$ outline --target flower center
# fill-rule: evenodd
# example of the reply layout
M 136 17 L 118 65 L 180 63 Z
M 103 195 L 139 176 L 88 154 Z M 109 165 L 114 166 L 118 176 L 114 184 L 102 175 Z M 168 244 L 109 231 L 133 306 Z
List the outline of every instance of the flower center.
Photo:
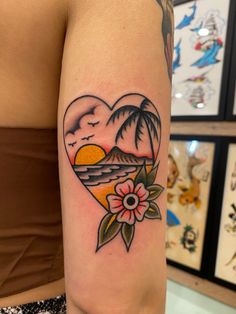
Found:
M 133 210 L 137 207 L 139 203 L 139 199 L 137 195 L 135 194 L 130 194 L 126 195 L 123 201 L 123 204 L 125 208 L 129 210 Z

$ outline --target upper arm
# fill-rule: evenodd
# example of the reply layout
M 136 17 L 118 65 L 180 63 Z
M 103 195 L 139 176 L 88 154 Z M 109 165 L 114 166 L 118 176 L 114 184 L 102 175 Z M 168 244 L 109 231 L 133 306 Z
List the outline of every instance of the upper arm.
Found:
M 168 1 L 153 0 L 139 1 L 126 0 L 116 1 L 84 1 L 70 2 L 69 21 L 65 44 L 62 71 L 58 121 L 59 152 L 65 255 L 66 288 L 69 301 L 90 313 L 110 313 L 109 307 L 117 308 L 112 313 L 138 313 L 139 309 L 149 309 L 151 314 L 156 307 L 162 312 L 164 307 L 165 273 L 165 223 L 167 160 L 170 106 L 170 76 L 172 43 L 171 32 L 171 10 L 165 6 Z M 96 304 L 91 305 L 91 297 Z M 160 298 L 156 299 L 158 293 Z

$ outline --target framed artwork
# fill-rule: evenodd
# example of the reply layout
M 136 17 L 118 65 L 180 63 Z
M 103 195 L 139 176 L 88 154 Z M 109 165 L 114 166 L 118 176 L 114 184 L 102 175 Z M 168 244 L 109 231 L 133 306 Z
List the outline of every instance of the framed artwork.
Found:
M 188 1 L 174 1 L 175 7 L 174 6 L 175 17 L 175 37 L 173 63 L 172 113 L 172 120 L 222 120 L 224 117 L 225 106 L 227 94 L 227 82 L 229 71 L 233 29 L 233 14 L 232 9 L 236 4 L 234 0 L 196 0 Z
M 203 136 L 184 136 L 176 135 L 171 137 L 168 160 L 167 207 L 167 224 L 166 251 L 168 263 L 193 272 L 200 272 L 203 268 L 203 260 L 205 236 L 210 198 L 210 194 L 212 186 L 215 163 L 215 153 L 218 148 L 217 141 L 209 137 Z
M 236 290 L 236 138 L 229 143 L 228 144 L 228 153 L 225 159 L 226 161 L 225 173 L 223 185 L 223 192 L 221 206 L 221 210 L 219 228 L 218 240 L 216 253 L 214 274 L 215 278 L 219 283 L 228 284 L 227 286 Z
M 226 109 L 226 119 L 229 120 L 236 120 L 236 57 L 235 59 L 236 53 L 236 30 L 235 28 L 234 39 L 233 48 L 231 56 L 231 61 L 230 72 L 228 93 Z M 235 24 L 236 22 L 236 7 L 235 9 Z

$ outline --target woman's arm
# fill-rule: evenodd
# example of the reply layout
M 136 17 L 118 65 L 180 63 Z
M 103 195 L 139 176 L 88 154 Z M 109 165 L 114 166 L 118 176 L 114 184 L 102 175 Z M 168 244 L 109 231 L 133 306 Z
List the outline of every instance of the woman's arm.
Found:
M 68 302 L 68 313 L 115 314 L 164 313 L 166 276 L 165 241 L 167 154 L 169 133 L 172 39 L 172 10 L 170 1 L 150 0 L 137 1 L 129 0 L 112 1 L 102 0 L 85 0 L 70 2 L 68 25 L 64 53 L 59 107 L 58 130 L 61 191 L 63 214 L 66 289 Z

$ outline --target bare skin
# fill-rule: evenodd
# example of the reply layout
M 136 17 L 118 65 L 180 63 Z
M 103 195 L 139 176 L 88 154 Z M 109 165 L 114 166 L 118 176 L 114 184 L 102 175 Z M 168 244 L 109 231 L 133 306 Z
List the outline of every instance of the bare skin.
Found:
M 66 3 L 62 0 L 42 0 L 38 1 L 22 0 L 15 1 L 11 0 L 2 0 L 0 3 L 0 39 L 1 43 L 0 56 L 0 100 L 1 106 L 0 123 L 0 127 L 22 127 L 45 128 L 56 128 L 61 63 L 66 25 L 67 11 Z M 35 301 L 52 297 L 64 293 L 64 279 L 52 283 L 17 295 L 4 298 L 0 298 L 0 307 L 9 306 Z
M 0 38 L 3 43 L 4 49 L 0 51 L 0 100 L 3 105 L 0 120 L 0 127 L 19 127 L 52 128 L 57 127 L 57 110 L 58 112 L 58 130 L 65 255 L 65 282 L 69 314 L 97 314 L 104 313 L 125 314 L 142 313 L 146 314 L 164 313 L 165 301 L 166 267 L 165 262 L 165 223 L 167 156 L 169 129 L 170 105 L 170 60 L 172 43 L 170 36 L 164 42 L 162 21 L 166 6 L 161 7 L 157 0 L 114 0 L 110 1 L 104 0 L 68 0 L 68 3 L 56 0 L 30 1 L 19 0 L 19 7 L 11 0 L 3 0 L 0 4 L 1 23 Z M 78 97 L 89 94 L 99 97 L 108 104 L 114 104 L 118 98 L 131 93 L 143 94 L 141 101 L 147 97 L 151 112 L 156 114 L 162 123 L 161 140 L 158 144 L 158 156 L 153 153 L 153 147 L 145 152 L 152 161 L 152 166 L 159 162 L 158 174 L 155 183 L 164 188 L 158 201 L 162 219 L 147 220 L 139 224 L 129 253 L 119 236 L 106 245 L 96 254 L 98 226 L 104 215 L 104 209 L 88 192 L 76 177 L 69 162 L 64 145 L 68 143 L 68 150 L 76 147 L 75 141 L 67 142 L 68 137 L 63 132 L 63 118 L 70 103 Z M 61 281 L 51 286 L 38 288 L 36 292 L 29 292 L 0 301 L 0 306 L 33 301 L 41 297 L 47 298 L 62 292 L 63 286 Z M 106 141 L 110 136 L 106 133 L 102 134 L 102 139 L 89 133 L 81 137 L 81 141 Z M 147 142 L 150 148 L 151 141 L 146 128 L 142 148 Z M 131 138 L 122 143 L 123 151 L 133 145 Z M 90 128 L 98 128 L 94 119 Z M 69 132 L 77 132 L 73 125 Z M 139 157 L 144 154 L 140 148 Z M 135 103 L 135 111 L 139 103 Z
M 67 9 L 65 1 L 49 0 L 24 1 L 2 0 L 0 3 L 0 17 L 1 21 L 0 34 L 1 47 L 0 54 L 0 98 L 1 104 L 0 127 L 23 127 L 52 128 L 56 127 L 57 112 L 59 88 L 61 64 L 66 27 Z

